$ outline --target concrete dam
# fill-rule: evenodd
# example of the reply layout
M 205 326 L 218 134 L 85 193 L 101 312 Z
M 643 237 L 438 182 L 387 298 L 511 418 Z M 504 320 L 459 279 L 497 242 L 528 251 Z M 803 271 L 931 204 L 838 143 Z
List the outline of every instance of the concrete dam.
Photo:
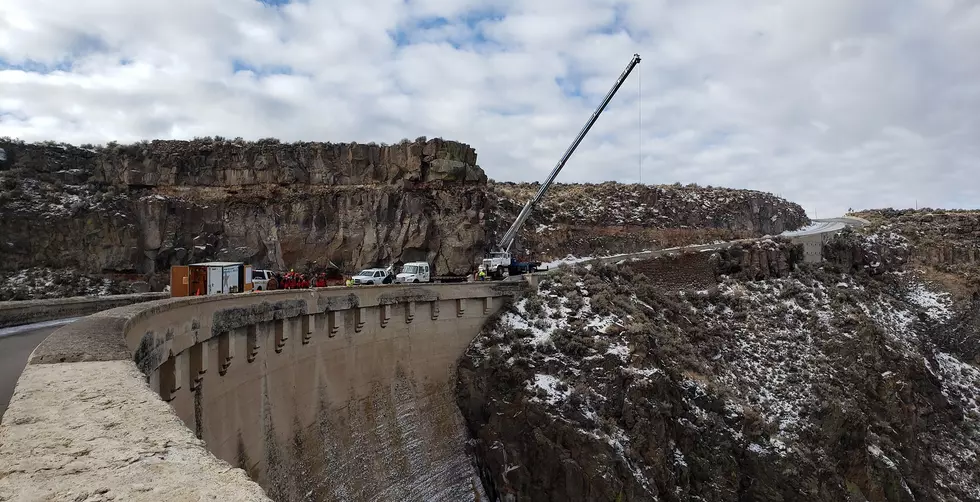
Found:
M 54 332 L 32 354 L 0 426 L 0 500 L 379 500 L 488 500 L 465 448 L 467 433 L 453 393 L 457 360 L 491 315 L 527 286 L 524 282 L 476 283 L 280 291 L 156 300 L 98 312 Z

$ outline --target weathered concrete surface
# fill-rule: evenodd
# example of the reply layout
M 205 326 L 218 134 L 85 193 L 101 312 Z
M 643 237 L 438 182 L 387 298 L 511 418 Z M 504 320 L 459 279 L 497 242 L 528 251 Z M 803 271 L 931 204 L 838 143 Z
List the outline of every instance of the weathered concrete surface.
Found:
M 128 361 L 111 361 L 27 366 L 0 427 L 0 500 L 10 501 L 73 500 L 97 501 L 110 500 L 154 501 L 167 500 L 225 500 L 250 501 L 269 500 L 257 484 L 250 483 L 244 471 L 233 468 L 215 458 L 181 421 L 170 407 L 151 391 L 133 363 Z
M 135 293 L 137 294 L 113 295 L 98 297 L 77 297 L 37 300 L 15 301 L 0 302 L 0 328 L 58 319 L 88 315 L 96 312 L 121 306 L 169 297 L 169 293 Z
M 471 283 L 282 291 L 158 300 L 100 312 L 57 330 L 35 350 L 0 428 L 0 499 L 30 500 L 34 497 L 74 498 L 109 487 L 119 499 L 140 500 L 140 493 L 128 487 L 141 475 L 148 487 L 180 485 L 185 477 L 200 477 L 184 487 L 186 499 L 249 500 L 260 486 L 275 500 L 410 500 L 427 501 L 487 500 L 464 448 L 466 433 L 451 391 L 457 359 L 490 315 L 524 287 L 519 283 Z M 202 477 L 231 472 L 229 465 L 241 466 L 254 481 L 233 474 L 209 480 Z M 145 500 L 181 499 L 182 494 L 146 492 Z M 160 450 L 163 456 L 142 458 L 140 452 Z M 210 483 L 235 485 L 212 491 Z M 48 452 L 30 461 L 29 451 Z M 119 459 L 134 460 L 136 468 Z
M 91 361 L 131 360 L 131 352 L 125 342 L 125 338 L 119 336 L 124 330 L 126 323 L 125 319 L 97 313 L 74 322 L 72 325 L 56 330 L 39 345 L 31 355 L 30 364 L 63 363 Z

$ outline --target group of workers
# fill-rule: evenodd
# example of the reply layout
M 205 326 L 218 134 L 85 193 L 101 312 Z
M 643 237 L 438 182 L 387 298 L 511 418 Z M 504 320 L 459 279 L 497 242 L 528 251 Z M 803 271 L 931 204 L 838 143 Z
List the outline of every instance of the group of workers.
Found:
M 276 274 L 276 281 L 280 289 L 306 289 L 312 287 L 322 288 L 331 285 L 338 285 L 336 281 L 329 280 L 327 272 L 312 273 L 308 276 L 303 273 L 298 273 L 293 270 L 291 270 L 284 274 Z M 346 278 L 345 285 L 352 287 L 353 283 L 351 278 Z
M 339 285 L 337 279 L 329 280 L 327 272 L 312 273 L 308 275 L 304 273 L 299 273 L 291 270 L 287 273 L 275 273 L 275 279 L 278 289 L 307 289 L 313 287 L 320 288 L 335 285 Z M 487 274 L 481 265 L 476 275 L 476 280 L 480 281 L 484 281 L 488 280 Z M 343 284 L 348 287 L 352 287 L 354 282 L 352 277 L 344 277 Z

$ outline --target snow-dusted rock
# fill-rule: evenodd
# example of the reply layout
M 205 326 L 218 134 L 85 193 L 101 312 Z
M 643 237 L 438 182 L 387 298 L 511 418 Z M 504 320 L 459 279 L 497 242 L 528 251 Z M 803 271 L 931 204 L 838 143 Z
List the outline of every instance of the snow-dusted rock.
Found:
M 494 491 L 521 499 L 582 500 L 847 500 L 852 493 L 869 500 L 975 500 L 980 494 L 980 471 L 976 468 L 980 445 L 980 372 L 965 356 L 933 341 L 960 316 L 950 296 L 910 274 L 849 275 L 829 268 L 802 267 L 788 276 L 757 281 L 726 279 L 716 287 L 697 292 L 667 293 L 634 278 L 628 268 L 598 267 L 565 269 L 541 284 L 538 292 L 518 302 L 473 343 L 459 369 L 458 402 L 476 436 L 473 448 Z

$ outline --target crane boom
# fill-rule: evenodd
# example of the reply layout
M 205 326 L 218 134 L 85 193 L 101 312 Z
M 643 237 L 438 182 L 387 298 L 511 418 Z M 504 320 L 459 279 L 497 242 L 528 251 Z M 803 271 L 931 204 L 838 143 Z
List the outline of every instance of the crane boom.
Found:
M 540 200 L 549 188 L 560 171 L 597 120 L 599 116 L 625 81 L 635 66 L 640 62 L 639 54 L 634 54 L 632 59 L 580 132 L 551 172 L 548 178 L 533 197 L 525 205 L 515 221 L 498 243 L 499 250 L 508 253 L 518 233 L 528 218 L 532 209 Z

